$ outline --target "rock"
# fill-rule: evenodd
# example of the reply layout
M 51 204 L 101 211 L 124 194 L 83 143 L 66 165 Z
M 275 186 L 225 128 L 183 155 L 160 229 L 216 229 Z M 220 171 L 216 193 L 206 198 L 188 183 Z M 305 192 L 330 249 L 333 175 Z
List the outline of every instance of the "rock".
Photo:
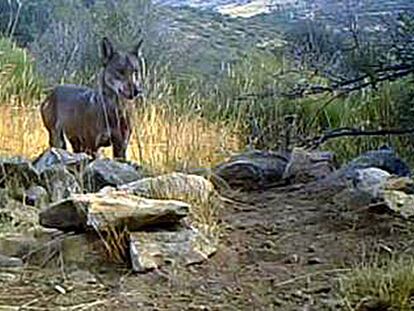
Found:
M 21 188 L 26 189 L 33 185 L 37 185 L 40 181 L 39 174 L 33 166 L 29 161 L 23 158 L 19 157 L 15 157 L 11 158 L 0 158 L 0 187 L 5 188 Z
M 195 175 L 203 177 L 214 185 L 215 189 L 221 190 L 222 191 L 226 191 L 231 190 L 231 189 L 225 180 L 215 174 L 211 168 L 188 168 L 182 171 L 181 172 L 181 173 L 189 175 Z
M 105 246 L 101 238 L 91 231 L 90 233 L 85 233 L 54 240 L 55 244 L 54 246 L 61 250 L 64 263 L 70 265 L 74 265 L 80 268 L 90 268 L 88 267 L 109 263 Z
M 357 169 L 353 177 L 352 183 L 355 189 L 359 191 L 367 194 L 374 200 L 380 198 L 381 194 L 385 187 L 387 180 L 391 177 L 390 173 L 380 169 L 373 167 L 363 169 Z
M 284 172 L 288 162 L 288 158 L 285 156 L 275 152 L 267 151 L 252 151 L 231 157 L 228 161 L 214 168 L 213 173 L 215 174 L 227 182 L 231 187 L 245 189 L 245 190 L 258 189 L 265 187 L 282 180 Z
M 216 249 L 210 241 L 193 228 L 181 228 L 175 231 L 162 231 L 130 233 L 130 253 L 133 272 L 145 272 L 149 270 L 156 269 L 167 264 L 176 264 L 186 266 L 203 262 L 210 256 L 216 252 Z
M 88 165 L 85 170 L 82 177 L 83 182 L 83 186 L 87 192 L 96 192 L 105 187 L 106 186 L 110 186 L 115 187 L 120 185 L 129 183 L 140 179 L 144 177 L 143 172 L 139 172 L 132 166 L 128 164 L 108 159 L 97 159 Z
M 328 152 L 309 152 L 303 149 L 299 148 L 294 148 L 291 155 L 289 162 L 287 165 L 282 178 L 287 180 L 291 183 L 307 183 L 311 181 L 318 180 L 324 178 L 329 175 L 335 170 L 337 166 L 335 162 L 334 155 Z
M 50 202 L 55 202 L 66 198 L 73 194 L 78 193 L 82 193 L 81 188 L 77 180 L 64 166 L 55 165 L 49 168 L 45 168 L 42 173 L 41 176 L 42 183 L 48 192 L 50 197 Z
M 414 194 L 414 182 L 411 178 L 405 177 L 390 177 L 386 182 L 384 188 L 387 190 L 392 190 L 401 191 L 407 194 Z
M 366 189 L 370 191 L 373 187 L 378 188 L 379 185 L 384 187 L 387 182 L 391 177 L 392 175 L 388 172 L 384 170 L 374 167 L 368 167 L 370 168 L 356 169 L 354 176 L 353 174 L 352 182 L 355 187 L 362 190 Z
M 377 150 L 366 152 L 338 170 L 333 172 L 328 176 L 322 179 L 308 183 L 296 189 L 293 189 L 292 196 L 306 196 L 307 199 L 314 199 L 322 201 L 333 201 L 337 203 L 342 203 L 349 204 L 356 207 L 371 203 L 373 193 L 378 199 L 378 190 L 386 186 L 383 184 L 379 187 L 375 185 L 375 180 L 379 179 L 385 182 L 392 176 L 386 178 L 386 174 L 394 175 L 402 177 L 406 177 L 410 175 L 410 171 L 407 165 L 402 160 L 397 157 L 392 149 L 384 147 Z M 362 191 L 356 187 L 357 183 L 359 188 L 365 189 Z
M 345 182 L 346 187 L 332 197 L 337 205 L 343 204 L 353 209 L 365 207 L 380 200 L 381 200 L 384 188 L 387 181 L 391 176 L 388 172 L 374 167 L 369 167 L 371 168 L 357 169 L 350 175 L 342 177 L 346 178 Z
M 380 149 L 364 153 L 340 169 L 345 175 L 350 176 L 358 169 L 363 169 L 373 167 L 381 169 L 389 173 L 394 175 L 403 177 L 405 176 L 409 177 L 411 174 L 409 167 L 404 161 L 397 157 L 396 153 L 391 148 L 385 147 L 381 147 Z
M 18 267 L 22 267 L 23 265 L 23 261 L 19 258 L 14 257 L 10 257 L 0 254 L 0 268 L 5 268 Z
M 33 161 L 33 165 L 40 174 L 46 170 L 53 166 L 61 166 L 67 169 L 72 172 L 82 170 L 90 162 L 91 158 L 85 153 L 71 153 L 65 150 L 53 147 L 46 150 Z
M 32 265 L 40 265 L 44 267 L 52 268 L 61 266 L 61 262 L 63 261 L 65 265 L 65 269 L 71 270 L 72 267 L 78 269 L 86 269 L 103 266 L 110 263 L 107 254 L 107 250 L 103 241 L 95 232 L 87 232 L 87 233 L 72 235 L 65 235 L 58 237 L 52 237 L 51 235 L 49 240 L 44 237 L 38 241 L 39 247 L 32 252 L 27 261 Z
M 153 177 L 144 178 L 134 182 L 119 186 L 118 190 L 128 193 L 148 198 L 161 199 L 170 199 L 179 200 L 191 203 L 202 204 L 208 204 L 212 198 L 216 195 L 214 187 L 212 183 L 203 177 L 199 176 L 180 173 L 172 173 L 169 174 Z
M 409 218 L 414 216 L 414 195 L 405 193 L 401 191 L 391 190 L 385 190 L 383 195 L 385 206 L 392 211 L 400 215 L 404 218 Z
M 108 194 L 96 193 L 97 194 L 74 195 L 67 199 L 54 203 L 40 213 L 39 218 L 40 224 L 47 228 L 55 228 L 64 231 L 84 231 L 90 229 L 103 229 L 109 227 L 117 227 L 124 228 L 125 226 L 131 231 L 137 230 L 147 226 L 177 223 L 182 218 L 187 216 L 191 206 L 183 202 L 171 200 L 157 200 L 140 198 L 136 196 L 118 192 L 113 192 Z
M 32 206 L 41 207 L 45 205 L 49 200 L 49 195 L 46 189 L 40 186 L 33 186 L 31 187 L 25 191 L 24 196 L 25 200 L 25 204 Z

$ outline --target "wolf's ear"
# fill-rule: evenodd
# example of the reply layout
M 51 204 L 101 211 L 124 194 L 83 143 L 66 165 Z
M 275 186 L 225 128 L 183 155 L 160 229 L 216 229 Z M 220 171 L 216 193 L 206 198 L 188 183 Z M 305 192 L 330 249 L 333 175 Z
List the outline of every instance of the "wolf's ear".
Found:
M 142 48 L 143 40 L 142 38 L 134 48 L 132 52 L 135 56 L 140 56 L 138 57 L 142 56 Z
M 101 47 L 102 55 L 104 64 L 107 64 L 109 60 L 113 57 L 114 51 L 113 46 L 110 40 L 106 37 L 105 36 L 102 40 Z

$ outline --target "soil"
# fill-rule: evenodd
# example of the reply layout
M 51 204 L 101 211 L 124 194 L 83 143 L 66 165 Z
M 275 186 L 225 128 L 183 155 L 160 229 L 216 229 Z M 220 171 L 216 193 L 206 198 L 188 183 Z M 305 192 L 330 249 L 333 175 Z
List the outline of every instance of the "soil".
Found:
M 226 203 L 222 217 L 223 235 L 220 250 L 205 263 L 185 268 L 165 267 L 161 270 L 145 274 L 132 274 L 121 268 L 103 269 L 94 272 L 95 278 L 86 272 L 81 272 L 81 282 L 75 283 L 68 272 L 30 268 L 16 274 L 12 271 L 0 270 L 0 310 L 286 310 L 343 310 L 338 279 L 356 265 L 378 257 L 413 252 L 413 224 L 394 216 L 386 214 L 375 214 L 365 208 L 353 209 L 326 202 L 311 201 L 300 197 L 295 193 L 278 192 L 274 189 L 260 192 L 240 193 L 232 196 L 233 203 Z M 25 306 L 20 309 L 10 307 Z

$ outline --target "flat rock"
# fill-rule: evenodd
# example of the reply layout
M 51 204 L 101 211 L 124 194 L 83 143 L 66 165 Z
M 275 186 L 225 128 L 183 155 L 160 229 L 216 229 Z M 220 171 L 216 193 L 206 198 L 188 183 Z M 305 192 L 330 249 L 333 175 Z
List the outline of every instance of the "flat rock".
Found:
M 210 256 L 216 252 L 215 246 L 206 238 L 193 228 L 182 228 L 171 231 L 138 232 L 130 234 L 130 253 L 133 272 L 145 272 L 169 264 L 186 266 L 203 262 Z
M 281 181 L 286 167 L 288 163 L 288 157 L 278 153 L 270 151 L 252 151 L 231 157 L 228 161 L 219 165 L 213 169 L 213 173 L 215 174 L 227 182 L 230 187 L 248 190 L 255 189 L 259 189 Z
M 189 204 L 183 202 L 172 200 L 161 200 L 147 199 L 124 193 L 125 192 L 112 192 L 107 194 L 99 193 L 80 195 L 74 195 L 67 199 L 55 203 L 44 209 L 39 215 L 39 221 L 42 226 L 49 228 L 53 228 L 65 231 L 84 231 L 90 229 L 103 229 L 109 227 L 118 227 L 122 228 L 127 227 L 131 232 L 147 226 L 170 224 L 179 222 L 182 218 L 187 216 L 190 208 Z
M 75 176 L 70 173 L 65 167 L 58 165 L 54 165 L 44 169 L 40 176 L 42 181 L 43 185 L 49 194 L 50 201 L 55 202 L 67 198 L 71 195 L 77 193 L 81 193 L 82 190 Z
M 84 189 L 88 192 L 96 192 L 103 188 L 107 186 L 115 187 L 120 185 L 129 183 L 140 179 L 144 177 L 144 173 L 139 171 L 133 166 L 129 164 L 116 161 L 109 159 L 97 159 L 88 165 L 83 173 L 82 177 L 83 185 Z
M 294 148 L 289 161 L 282 177 L 290 182 L 288 183 L 307 183 L 316 180 L 322 179 L 326 177 L 336 170 L 337 165 L 333 154 L 328 152 L 310 152 L 300 148 Z
M 33 185 L 37 185 L 40 181 L 40 177 L 38 172 L 31 163 L 30 161 L 21 157 L 13 157 L 11 158 L 0 158 L 0 187 L 20 188 L 27 189 Z
M 66 150 L 61 149 L 52 147 L 46 150 L 41 154 L 33 161 L 33 165 L 40 174 L 46 170 L 53 166 L 61 166 L 67 169 L 72 172 L 82 170 L 91 161 L 91 157 L 84 153 L 72 153 Z
M 179 200 L 191 203 L 207 204 L 216 194 L 213 184 L 202 176 L 180 173 L 173 173 L 152 177 L 147 177 L 134 182 L 119 186 L 118 190 L 128 193 L 147 198 L 162 199 L 170 199 Z

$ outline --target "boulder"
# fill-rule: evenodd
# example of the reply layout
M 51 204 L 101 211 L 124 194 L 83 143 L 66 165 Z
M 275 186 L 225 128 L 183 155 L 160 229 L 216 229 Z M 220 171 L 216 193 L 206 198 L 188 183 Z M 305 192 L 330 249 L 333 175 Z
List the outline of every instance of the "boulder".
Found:
M 365 207 L 373 203 L 380 201 L 387 181 L 391 176 L 388 172 L 374 167 L 362 169 L 357 169 L 345 180 L 344 189 L 333 196 L 334 202 L 339 205 L 343 204 L 353 209 L 358 208 Z
M 213 184 L 202 176 L 179 173 L 172 173 L 163 175 L 155 177 L 147 177 L 134 182 L 119 186 L 117 190 L 143 197 L 157 199 L 171 199 L 185 201 L 191 203 L 193 202 L 197 204 L 208 204 L 209 202 L 216 194 Z
M 190 206 L 183 202 L 171 200 L 157 200 L 141 198 L 136 196 L 119 192 L 112 192 L 107 194 L 99 193 L 94 193 L 82 195 L 73 195 L 69 198 L 55 203 L 42 211 L 39 215 L 39 220 L 41 225 L 47 228 L 55 228 L 64 231 L 85 231 L 89 229 L 93 229 L 98 230 L 106 228 L 122 228 L 126 227 L 131 231 L 137 230 L 147 226 L 153 226 L 176 223 L 188 215 Z
M 39 174 L 30 161 L 21 157 L 14 157 L 10 158 L 0 158 L 0 187 L 17 188 L 21 188 L 26 189 L 33 185 L 39 184 L 40 180 Z
M 72 153 L 63 149 L 55 148 L 53 147 L 48 149 L 41 154 L 33 161 L 33 165 L 40 174 L 46 170 L 53 166 L 61 166 L 67 169 L 72 172 L 82 170 L 91 161 L 91 157 L 84 153 Z
M 366 193 L 374 200 L 380 198 L 382 190 L 383 191 L 388 180 L 391 176 L 391 174 L 381 169 L 374 167 L 369 167 L 371 168 L 359 169 L 356 170 L 352 180 L 352 184 L 355 190 Z
M 305 196 L 309 199 L 315 199 L 323 201 L 330 201 L 332 200 L 336 203 L 343 203 L 360 206 L 368 204 L 374 197 L 376 201 L 381 196 L 379 192 L 386 186 L 383 184 L 396 177 L 403 177 L 408 178 L 410 171 L 408 166 L 405 162 L 398 158 L 392 149 L 386 147 L 382 147 L 378 150 L 370 151 L 364 153 L 324 178 L 319 180 L 313 181 L 296 189 L 292 189 L 292 196 Z M 380 185 L 376 185 L 377 181 L 381 181 Z M 390 175 L 393 175 L 392 179 Z
M 281 181 L 287 165 L 288 163 L 288 157 L 282 154 L 270 151 L 251 151 L 246 153 L 240 154 L 232 157 L 226 162 L 219 165 L 213 169 L 213 173 L 215 174 L 227 182 L 229 186 L 246 190 L 258 189 L 266 187 Z
M 310 152 L 300 148 L 294 148 L 283 175 L 283 179 L 286 179 L 290 184 L 299 183 L 307 183 L 315 180 L 319 180 L 324 178 L 331 174 L 337 167 L 333 153 L 325 152 Z
M 144 173 L 136 170 L 133 166 L 126 163 L 116 161 L 109 159 L 97 159 L 88 165 L 83 173 L 82 180 L 84 189 L 88 192 L 96 192 L 105 187 L 106 186 L 110 186 L 115 187 L 124 184 L 132 182 L 140 179 L 144 177 Z
M 55 202 L 66 198 L 73 194 L 78 193 L 82 193 L 81 188 L 75 176 L 70 173 L 65 167 L 58 165 L 52 165 L 54 166 L 44 169 L 40 176 L 43 184 L 49 194 L 50 200 L 51 202 Z
M 176 265 L 186 266 L 203 262 L 216 252 L 216 246 L 196 229 L 176 224 L 161 228 L 147 228 L 142 231 L 132 233 L 125 231 L 114 240 L 115 235 L 109 236 L 107 231 L 96 232 L 92 231 L 74 235 L 65 234 L 58 236 L 52 233 L 48 240 L 43 234 L 32 242 L 28 243 L 23 253 L 20 249 L 13 251 L 16 247 L 8 246 L 10 254 L 18 254 L 17 258 L 23 258 L 32 265 L 40 265 L 44 267 L 53 267 L 60 266 L 63 260 L 66 271 L 72 267 L 94 271 L 115 264 L 130 265 L 134 272 L 145 272 L 172 263 Z
M 382 147 L 377 150 L 369 151 L 364 153 L 353 160 L 346 165 L 342 169 L 341 167 L 341 172 L 345 175 L 352 177 L 355 171 L 359 169 L 363 169 L 373 167 L 381 169 L 389 173 L 394 175 L 403 177 L 405 176 L 409 177 L 411 174 L 409 167 L 403 160 L 398 157 L 393 149 L 386 147 Z
M 186 266 L 203 262 L 210 256 L 216 252 L 215 246 L 205 237 L 193 228 L 186 228 L 180 227 L 170 231 L 166 230 L 149 232 L 140 232 L 130 233 L 130 253 L 133 272 L 145 272 L 149 270 L 156 269 L 166 264 L 170 264 Z

